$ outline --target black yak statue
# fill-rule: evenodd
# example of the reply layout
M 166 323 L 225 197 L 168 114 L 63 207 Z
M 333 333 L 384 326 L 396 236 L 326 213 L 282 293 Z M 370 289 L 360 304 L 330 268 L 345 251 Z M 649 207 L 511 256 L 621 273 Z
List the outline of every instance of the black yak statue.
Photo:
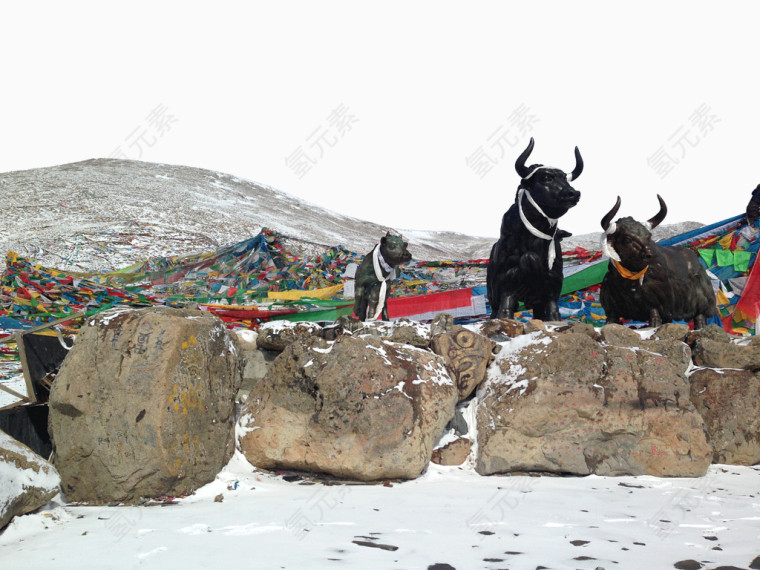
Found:
M 583 163 L 579 150 L 575 148 L 576 165 L 572 173 L 566 174 L 563 170 L 538 164 L 526 166 L 526 161 L 535 146 L 532 137 L 527 147 L 517 159 L 514 167 L 521 179 L 514 203 L 503 216 L 499 240 L 493 245 L 487 269 L 487 292 L 493 318 L 512 318 L 519 302 L 532 309 L 534 318 L 550 321 L 560 321 L 558 302 L 563 280 L 563 265 L 560 244 L 561 239 L 572 234 L 558 229 L 558 219 L 579 202 L 580 194 L 569 183 L 578 178 L 583 169 Z
M 612 222 L 622 203 L 618 196 L 615 206 L 600 220 L 603 230 L 601 250 L 611 258 L 608 270 L 601 285 L 600 298 L 608 323 L 619 323 L 621 319 L 631 319 L 648 323 L 653 327 L 676 320 L 693 321 L 695 329 L 704 328 L 707 319 L 716 315 L 716 297 L 709 278 L 696 253 L 685 247 L 657 245 L 652 239 L 650 231 L 663 221 L 667 212 L 665 201 L 658 195 L 661 210 L 644 225 L 628 216 Z

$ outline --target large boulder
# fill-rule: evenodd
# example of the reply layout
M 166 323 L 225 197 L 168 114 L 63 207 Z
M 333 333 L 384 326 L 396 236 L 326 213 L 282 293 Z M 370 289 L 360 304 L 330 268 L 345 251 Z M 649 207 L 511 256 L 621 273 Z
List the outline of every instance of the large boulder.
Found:
M 357 337 L 346 335 L 332 343 L 316 338 L 290 344 L 273 362 L 266 376 L 251 392 L 239 423 L 239 445 L 247 460 L 256 467 L 271 469 L 291 469 L 328 473 L 339 477 L 364 481 L 381 479 L 417 477 L 430 461 L 434 444 L 453 415 L 457 399 L 457 391 L 440 357 L 430 352 L 369 336 Z
M 690 375 L 691 389 L 691 400 L 705 421 L 713 449 L 713 462 L 730 464 L 749 465 L 760 463 L 760 376 L 748 370 L 701 368 Z
M 54 467 L 23 444 L 12 438 L 4 432 L 0 430 L 0 529 L 6 526 L 13 518 L 33 511 L 42 507 L 46 504 L 59 492 L 60 478 Z
M 689 358 L 670 358 L 649 350 L 598 342 L 586 334 L 549 334 L 538 331 L 506 342 L 479 393 L 477 471 L 483 475 L 511 471 L 539 471 L 571 474 L 685 476 L 701 476 L 706 472 L 712 456 L 703 421 L 688 398 L 689 384 L 685 376 Z M 688 353 L 688 346 L 682 342 L 659 340 L 656 345 L 671 355 Z M 636 339 L 614 327 L 604 338 L 630 344 Z
M 83 326 L 54 383 L 50 395 L 49 425 L 54 445 L 54 462 L 62 478 L 62 487 L 68 501 L 95 503 L 136 503 L 145 498 L 188 494 L 212 480 L 234 453 L 235 396 L 240 384 L 240 362 L 226 328 L 221 320 L 202 311 L 152 307 L 144 309 L 120 309 L 101 313 Z

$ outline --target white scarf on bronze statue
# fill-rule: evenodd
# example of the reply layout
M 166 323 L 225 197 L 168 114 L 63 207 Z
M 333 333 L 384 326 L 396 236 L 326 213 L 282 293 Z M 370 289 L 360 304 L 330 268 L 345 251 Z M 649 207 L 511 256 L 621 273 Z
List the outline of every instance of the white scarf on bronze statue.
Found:
M 545 240 L 549 240 L 548 255 L 548 267 L 550 270 L 556 257 L 555 238 L 557 230 L 557 219 L 551 218 L 547 216 L 536 202 L 532 198 L 529 192 L 521 186 L 518 191 L 518 195 L 517 199 L 520 218 L 528 231 L 534 236 Z M 548 221 L 553 228 L 552 235 L 542 232 L 530 223 L 524 213 L 522 205 L 522 200 L 523 196 L 527 197 L 528 201 L 537 211 L 541 215 Z
M 369 320 L 378 320 L 380 317 L 385 304 L 385 294 L 387 290 L 387 280 L 395 278 L 395 269 L 386 263 L 380 252 L 380 244 L 377 244 L 372 253 L 373 266 L 376 277 L 381 284 L 378 302 L 375 315 Z M 388 272 L 383 276 L 383 271 Z

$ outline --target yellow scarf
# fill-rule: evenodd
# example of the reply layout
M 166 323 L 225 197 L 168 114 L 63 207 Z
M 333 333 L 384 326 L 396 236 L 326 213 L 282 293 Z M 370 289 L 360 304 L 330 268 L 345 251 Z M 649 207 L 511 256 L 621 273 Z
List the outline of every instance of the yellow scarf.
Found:
M 623 266 L 621 263 L 614 259 L 611 259 L 614 265 L 618 272 L 623 278 L 631 280 L 638 280 L 642 278 L 647 271 L 649 266 L 647 266 L 639 272 L 634 273 Z

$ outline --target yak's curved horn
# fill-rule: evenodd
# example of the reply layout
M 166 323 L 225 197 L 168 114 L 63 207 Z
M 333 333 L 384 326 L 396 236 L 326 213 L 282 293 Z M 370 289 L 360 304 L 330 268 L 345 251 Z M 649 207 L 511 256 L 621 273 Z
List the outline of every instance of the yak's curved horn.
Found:
M 527 177 L 529 173 L 529 169 L 525 165 L 527 159 L 531 153 L 533 149 L 534 145 L 534 139 L 531 137 L 530 141 L 526 149 L 520 154 L 515 163 L 515 167 L 516 171 L 521 178 Z
M 575 168 L 569 176 L 569 181 L 573 181 L 579 177 L 583 170 L 584 163 L 578 148 L 577 145 L 574 150 L 576 162 Z
M 650 231 L 659 225 L 664 219 L 667 213 L 667 206 L 662 198 L 658 193 L 657 197 L 660 205 L 660 209 L 658 213 L 647 221 Z
M 619 209 L 621 204 L 621 200 L 619 196 L 618 196 L 615 204 L 611 210 L 602 218 L 601 223 L 602 228 L 606 233 L 609 228 L 611 221 L 617 213 Z

